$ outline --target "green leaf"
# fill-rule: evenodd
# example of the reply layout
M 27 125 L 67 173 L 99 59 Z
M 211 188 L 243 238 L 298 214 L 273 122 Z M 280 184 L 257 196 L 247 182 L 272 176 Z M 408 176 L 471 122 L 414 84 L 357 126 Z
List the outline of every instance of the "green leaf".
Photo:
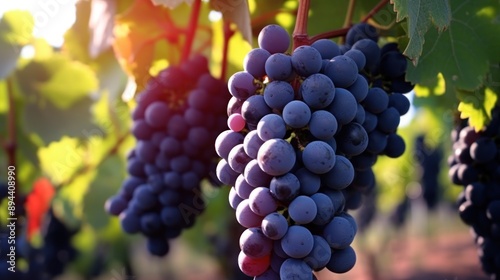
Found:
M 57 185 L 69 180 L 84 163 L 85 155 L 84 148 L 79 143 L 81 142 L 77 139 L 67 137 L 63 137 L 60 141 L 52 143 L 46 147 L 43 147 L 38 150 L 38 155 L 42 172 L 49 177 L 52 182 Z
M 467 91 L 473 91 L 481 87 L 485 81 L 489 68 L 489 61 L 498 60 L 498 50 L 500 46 L 500 23 L 495 19 L 500 9 L 498 2 L 486 0 L 471 0 L 465 1 L 451 0 L 452 20 L 448 30 L 440 33 L 434 29 L 430 29 L 425 36 L 426 43 L 423 49 L 423 54 L 420 58 L 417 66 L 409 65 L 406 78 L 416 84 L 432 80 L 441 72 L 446 80 L 447 86 L 454 87 Z
M 88 98 L 78 102 L 77 104 L 65 110 L 58 108 L 45 100 L 40 100 L 40 102 L 31 102 L 26 105 L 23 116 L 23 126 L 26 132 L 36 134 L 46 143 L 59 140 L 64 136 L 81 138 L 85 138 L 92 131 L 98 127 L 92 121 L 92 117 L 90 108 L 94 103 Z
M 12 44 L 16 46 L 20 46 L 28 44 L 31 40 L 34 26 L 34 19 L 32 15 L 27 11 L 16 10 L 12 10 L 5 13 L 0 20 L 0 41 L 5 41 Z
M 96 76 L 90 67 L 77 61 L 71 61 L 67 56 L 56 53 L 48 58 L 33 60 L 18 72 L 18 76 L 23 93 L 29 96 L 39 96 L 49 101 L 59 109 L 68 109 L 80 101 L 86 98 L 98 88 L 98 81 Z
M 80 226 L 85 215 L 86 215 L 83 210 L 83 200 L 90 184 L 96 175 L 96 170 L 89 170 L 75 177 L 68 185 L 63 185 L 54 198 L 52 203 L 55 215 L 59 217 L 69 227 L 74 229 Z
M 118 156 L 115 155 L 106 159 L 105 161 L 101 163 L 97 171 L 97 173 L 88 190 L 83 201 L 83 209 L 87 222 L 95 229 L 102 229 L 109 223 L 110 217 L 104 210 L 104 206 L 106 199 L 116 194 L 120 187 L 125 176 L 124 172 L 125 168 L 124 160 Z
M 404 54 L 411 58 L 416 64 L 420 55 L 421 55 L 424 43 L 424 36 L 432 23 L 440 31 L 444 30 L 450 25 L 451 15 L 450 7 L 447 0 L 390 0 L 394 5 L 394 9 L 397 13 L 396 21 L 401 21 L 407 18 L 408 28 L 407 33 L 410 40 L 404 52 Z
M 491 112 L 493 108 L 494 108 L 498 101 L 499 95 L 498 91 L 494 91 L 490 88 L 486 87 L 474 92 L 458 91 L 458 96 L 461 101 L 458 107 L 458 109 L 461 113 L 460 117 L 464 119 L 467 118 L 469 119 L 469 124 L 474 127 L 477 131 L 481 130 L 491 119 Z

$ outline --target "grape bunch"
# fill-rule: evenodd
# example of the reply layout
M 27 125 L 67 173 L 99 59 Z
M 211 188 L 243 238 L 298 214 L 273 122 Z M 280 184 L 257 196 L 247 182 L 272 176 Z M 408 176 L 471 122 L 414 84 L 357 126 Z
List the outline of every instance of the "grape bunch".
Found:
M 401 53 L 396 43 L 388 43 L 381 48 L 377 44 L 379 38 L 376 28 L 366 23 L 359 23 L 352 26 L 346 36 L 345 44 L 340 46 L 341 53 L 353 58 L 362 57 L 359 52 L 363 54 L 365 59 L 360 75 L 366 79 L 359 79 L 349 89 L 354 95 L 360 97 L 357 115 L 361 116 L 359 122 L 368 134 L 368 145 L 363 153 L 351 157 L 350 159 L 355 171 L 354 182 L 345 190 L 346 198 L 346 208 L 355 210 L 361 206 L 363 195 L 370 196 L 375 186 L 375 177 L 372 168 L 379 156 L 383 155 L 393 158 L 401 156 L 405 150 L 405 144 L 403 138 L 396 133 L 399 125 L 401 116 L 407 113 L 411 104 L 404 94 L 409 92 L 413 89 L 413 85 L 405 80 L 407 61 L 406 57 Z M 364 94 L 368 88 L 368 94 Z
M 244 70 L 233 74 L 227 83 L 232 96 L 227 107 L 229 129 L 221 133 L 215 142 L 216 152 L 221 158 L 217 166 L 217 177 L 223 183 L 230 186 L 229 203 L 236 212 L 236 219 L 245 229 L 240 238 L 240 252 L 238 263 L 244 273 L 257 279 L 314 279 L 313 272 L 325 268 L 336 273 L 345 273 L 354 266 L 357 258 L 351 245 L 357 230 L 356 221 L 346 210 L 357 208 L 363 191 L 373 188 L 375 180 L 371 167 L 379 153 L 397 158 L 404 150 L 404 142 L 395 132 L 401 115 L 408 111 L 409 101 L 399 93 L 389 95 L 382 86 L 390 85 L 400 77 L 393 73 L 394 78 L 379 73 L 381 52 L 375 41 L 362 39 L 349 48 L 325 39 L 319 40 L 310 45 L 299 46 L 290 54 L 286 53 L 290 45 L 290 37 L 284 29 L 277 25 L 268 25 L 261 30 L 258 39 L 259 47 L 250 51 L 243 61 Z
M 107 201 L 106 208 L 111 215 L 119 215 L 122 228 L 127 234 L 142 233 L 147 237 L 147 248 L 152 255 L 165 256 L 169 250 L 168 240 L 177 237 L 183 229 L 191 226 L 205 207 L 202 197 L 200 184 L 203 179 L 212 178 L 212 182 L 216 185 L 215 170 L 217 156 L 213 148 L 216 137 L 226 127 L 226 105 L 230 96 L 225 82 L 210 76 L 207 59 L 202 56 L 195 56 L 179 66 L 171 66 L 161 71 L 156 77 L 152 78 L 138 98 L 138 103 L 133 114 L 133 125 L 132 132 L 138 142 L 128 157 L 127 169 L 129 176 L 123 183 L 119 192 Z
M 457 185 L 465 187 L 458 200 L 459 215 L 463 222 L 471 227 L 478 248 L 479 258 L 481 262 L 483 271 L 491 276 L 491 279 L 500 279 L 500 107 L 497 106 L 492 112 L 492 121 L 483 129 L 477 132 L 473 127 L 466 125 L 457 127 L 452 133 L 453 151 L 448 160 L 450 168 L 449 173 L 450 180 Z

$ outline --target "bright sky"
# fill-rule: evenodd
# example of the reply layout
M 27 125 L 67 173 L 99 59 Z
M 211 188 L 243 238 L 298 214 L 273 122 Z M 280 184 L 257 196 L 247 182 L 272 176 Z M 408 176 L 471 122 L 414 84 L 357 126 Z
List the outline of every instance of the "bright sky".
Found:
M 35 21 L 34 34 L 37 37 L 44 37 L 51 45 L 58 46 L 62 45 L 64 32 L 74 23 L 75 17 L 75 4 L 78 0 L 0 0 L 0 15 L 9 10 L 18 9 L 31 11 Z

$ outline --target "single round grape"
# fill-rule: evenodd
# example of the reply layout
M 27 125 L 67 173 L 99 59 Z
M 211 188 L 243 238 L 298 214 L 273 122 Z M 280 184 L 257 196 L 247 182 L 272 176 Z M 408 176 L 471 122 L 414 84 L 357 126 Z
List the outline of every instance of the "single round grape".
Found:
M 285 253 L 289 256 L 293 258 L 303 258 L 309 254 L 313 250 L 314 241 L 313 237 L 310 231 L 305 227 L 297 225 L 293 225 L 288 228 L 287 232 L 281 240 L 281 245 Z
M 237 206 L 236 211 L 236 218 L 239 224 L 246 228 L 259 227 L 261 224 L 263 217 L 256 214 L 252 211 L 249 205 L 249 200 L 245 199 Z
M 262 118 L 259 122 L 257 126 L 257 132 L 259 137 L 264 141 L 269 140 L 275 138 L 284 138 L 286 131 L 286 125 L 283 119 L 280 115 L 276 114 L 268 114 Z
M 273 178 L 270 183 L 270 190 L 272 195 L 278 200 L 282 202 L 289 202 L 299 195 L 300 189 L 300 183 L 297 177 L 292 173 L 287 173 L 287 174 Z
M 297 224 L 307 224 L 313 221 L 316 216 L 317 212 L 317 208 L 315 203 L 313 199 L 308 196 L 300 195 L 293 200 L 288 207 L 288 211 L 291 219 Z
M 271 108 L 269 108 L 265 102 L 263 95 L 253 95 L 244 101 L 241 110 L 241 114 L 247 123 L 248 124 L 252 124 L 257 125 L 258 121 L 264 116 L 271 113 Z
M 328 111 L 324 110 L 319 110 L 312 113 L 311 118 L 309 124 L 309 128 L 312 135 L 317 138 L 321 140 L 325 140 L 329 139 L 333 137 L 337 131 L 338 126 L 337 121 L 334 115 Z
M 270 56 L 266 61 L 265 66 L 266 73 L 270 80 L 286 81 L 292 77 L 293 71 L 291 57 L 288 55 L 280 53 L 275 53 Z
M 320 73 L 310 75 L 304 80 L 300 86 L 299 91 L 304 101 L 308 105 L 313 109 L 319 109 L 326 108 L 334 99 L 336 91 L 334 84 L 331 79 L 327 76 Z
M 404 153 L 406 147 L 405 144 L 404 139 L 396 133 L 392 133 L 388 135 L 386 149 L 385 147 L 384 154 L 392 158 L 396 158 L 400 156 Z
M 253 277 L 260 275 L 266 271 L 270 265 L 270 257 L 269 255 L 259 258 L 253 258 L 246 255 L 245 255 L 242 250 L 239 254 L 238 259 L 238 264 L 241 271 L 248 276 Z
M 363 104 L 364 105 L 366 110 L 374 114 L 378 114 L 382 112 L 387 109 L 389 102 L 389 98 L 387 94 L 383 89 L 376 87 L 370 89 L 366 98 L 364 99 Z
M 284 106 L 290 102 L 294 99 L 294 90 L 290 83 L 282 81 L 272 81 L 267 83 L 264 90 L 263 94 L 265 102 L 270 108 L 279 110 L 283 110 Z
M 338 123 L 338 124 L 342 125 L 347 124 L 353 120 L 356 116 L 357 108 L 358 103 L 352 93 L 345 89 L 341 88 L 337 88 L 336 91 L 335 97 L 331 103 L 328 107 L 327 110 L 334 115 Z
M 307 77 L 320 71 L 322 64 L 322 58 L 320 53 L 316 49 L 311 46 L 304 45 L 296 48 L 292 53 L 291 58 L 292 66 L 296 73 L 303 77 Z
M 254 77 L 249 73 L 244 71 L 240 71 L 235 73 L 229 78 L 228 83 L 228 87 L 231 94 L 235 97 L 241 99 L 246 99 L 251 96 L 255 94 L 258 88 L 256 83 L 254 83 Z
M 145 111 L 145 119 L 149 126 L 157 128 L 162 127 L 165 125 L 165 121 L 169 118 L 170 113 L 170 109 L 168 105 L 164 102 L 160 101 L 155 101 L 148 106 Z
M 230 115 L 227 121 L 227 124 L 230 129 L 235 132 L 239 132 L 245 128 L 246 124 L 246 123 L 244 119 L 241 115 L 242 114 L 235 113 L 231 115 Z
M 270 255 L 273 248 L 273 244 L 272 240 L 268 238 L 264 235 L 259 227 L 252 227 L 254 228 L 249 228 L 244 231 L 241 235 L 239 241 L 240 249 L 246 256 L 254 258 L 260 258 L 265 256 Z
M 353 248 L 349 246 L 347 248 L 339 250 L 332 250 L 331 258 L 329 262 L 326 267 L 329 271 L 336 273 L 343 273 L 347 272 L 353 268 L 356 262 L 356 256 L 355 252 Z
M 285 123 L 289 126 L 293 128 L 301 128 L 306 126 L 309 122 L 311 118 L 311 110 L 307 104 L 299 100 L 295 100 L 290 102 L 284 107 L 282 116 Z
M 281 213 L 273 212 L 264 217 L 261 224 L 261 228 L 264 235 L 273 240 L 278 240 L 282 238 L 286 233 L 288 229 L 288 223 L 286 219 Z
M 348 247 L 352 242 L 354 238 L 355 234 L 354 228 L 349 221 L 345 218 L 339 216 L 335 216 L 332 221 L 329 222 L 324 228 L 323 232 L 323 236 L 328 243 L 332 249 L 343 249 Z
M 326 143 L 322 141 L 311 141 L 304 149 L 302 155 L 302 160 L 306 168 L 310 171 L 316 174 L 322 174 L 326 173 L 332 169 L 335 164 L 335 151 Z
M 290 38 L 287 31 L 282 27 L 278 25 L 272 24 L 264 27 L 260 32 L 258 36 L 258 44 L 260 48 L 267 50 L 270 54 L 279 53 L 283 53 L 289 48 L 290 42 Z
M 254 48 L 248 53 L 246 55 L 243 62 L 243 67 L 245 71 L 251 74 L 254 78 L 258 79 L 263 77 L 266 75 L 265 68 L 265 62 L 271 54 L 266 50 L 262 48 Z
M 350 86 L 354 83 L 357 78 L 358 74 L 358 67 L 355 61 L 351 58 L 342 54 L 331 59 L 329 63 L 325 67 L 325 75 L 329 77 L 333 82 L 336 87 L 346 88 Z
M 340 155 L 336 155 L 335 165 L 331 170 L 322 176 L 322 181 L 324 185 L 330 188 L 337 190 L 341 190 L 345 188 L 351 184 L 354 178 L 354 168 L 352 164 L 349 159 L 345 157 Z
M 365 130 L 360 124 L 354 123 L 350 123 L 342 127 L 336 138 L 337 140 L 338 149 L 343 153 L 348 156 L 353 156 L 361 154 L 365 150 L 368 145 L 368 135 Z
M 282 139 L 270 139 L 265 142 L 259 149 L 257 158 L 259 166 L 263 171 L 272 176 L 278 176 L 283 175 L 290 171 L 295 164 L 296 156 L 293 148 L 291 144 L 286 141 Z
M 277 211 L 278 205 L 276 201 L 272 195 L 268 187 L 258 187 L 253 189 L 249 196 L 249 205 L 253 212 L 261 216 L 265 216 L 271 213 Z
M 378 117 L 377 128 L 381 131 L 387 133 L 391 133 L 396 131 L 400 123 L 400 115 L 397 109 L 393 107 L 388 107 L 387 109 L 378 115 Z
M 340 51 L 339 47 L 334 41 L 327 39 L 321 39 L 316 41 L 311 44 L 311 47 L 315 48 L 320 54 L 323 60 L 324 59 L 331 59 L 336 56 L 340 55 Z
M 246 166 L 244 172 L 245 181 L 247 181 L 252 187 L 266 186 L 271 182 L 272 176 L 263 171 L 260 166 L 257 159 L 252 159 Z

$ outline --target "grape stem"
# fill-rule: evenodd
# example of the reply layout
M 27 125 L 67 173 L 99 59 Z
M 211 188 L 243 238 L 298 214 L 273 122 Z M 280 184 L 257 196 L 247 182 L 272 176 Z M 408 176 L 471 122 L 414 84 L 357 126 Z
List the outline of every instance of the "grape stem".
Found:
M 387 4 L 389 3 L 389 0 L 381 0 L 365 17 L 360 21 L 365 23 L 370 19 L 379 11 Z
M 231 37 L 234 35 L 235 31 L 231 29 L 231 25 L 230 21 L 226 20 L 224 20 L 223 25 L 223 30 L 224 40 L 223 45 L 222 64 L 220 76 L 220 80 L 221 80 L 225 81 L 227 72 L 228 62 L 229 42 Z
M 201 6 L 201 0 L 195 0 L 193 4 L 192 8 L 188 25 L 186 37 L 186 41 L 182 52 L 181 59 L 182 62 L 186 61 L 189 58 L 194 40 L 195 35 L 197 28 L 198 22 Z
M 297 12 L 296 21 L 295 27 L 293 33 L 293 50 L 302 45 L 310 45 L 316 41 L 322 39 L 329 39 L 344 36 L 346 35 L 350 28 L 355 6 L 355 0 L 350 0 L 345 22 L 343 28 L 333 30 L 325 32 L 309 37 L 307 34 L 307 29 L 308 15 L 310 4 L 310 0 L 300 0 Z M 389 0 L 381 0 L 360 22 L 366 22 L 369 20 L 389 2 Z
M 300 0 L 297 12 L 295 27 L 292 35 L 293 37 L 293 50 L 300 46 L 305 45 L 309 45 L 310 41 L 307 34 L 307 30 L 308 16 L 310 4 L 310 0 Z
M 356 0 L 350 0 L 347 12 L 344 23 L 343 28 L 348 27 L 351 25 L 354 12 L 355 4 L 356 4 Z

